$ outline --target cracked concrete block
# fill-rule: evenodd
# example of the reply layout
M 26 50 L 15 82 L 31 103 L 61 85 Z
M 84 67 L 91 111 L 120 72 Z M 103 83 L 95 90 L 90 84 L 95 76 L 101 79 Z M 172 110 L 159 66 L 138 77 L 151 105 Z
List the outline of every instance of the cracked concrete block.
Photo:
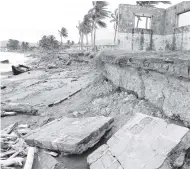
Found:
M 113 122 L 113 118 L 109 117 L 99 116 L 95 116 L 97 117 L 79 118 L 67 118 L 57 119 L 38 129 L 26 136 L 25 141 L 30 145 L 35 146 L 46 149 L 58 151 L 63 152 L 63 154 L 80 154 L 89 148 L 95 145 L 102 137 L 112 126 Z
M 33 169 L 66 169 L 65 165 L 61 162 L 57 161 L 57 159 L 56 159 L 50 155 L 45 152 L 40 150 L 35 156 L 34 162 L 33 165 Z
M 90 166 L 90 169 L 100 168 L 102 169 L 106 169 L 112 166 L 116 165 L 116 168 L 129 169 L 172 169 L 174 165 L 183 165 L 184 156 L 180 156 L 180 152 L 185 152 L 190 146 L 189 140 L 190 138 L 190 133 L 189 129 L 184 127 L 173 124 L 168 123 L 162 119 L 154 117 L 149 116 L 144 114 L 136 113 L 133 118 L 129 121 L 109 139 L 107 143 L 98 149 L 88 156 L 87 161 Z

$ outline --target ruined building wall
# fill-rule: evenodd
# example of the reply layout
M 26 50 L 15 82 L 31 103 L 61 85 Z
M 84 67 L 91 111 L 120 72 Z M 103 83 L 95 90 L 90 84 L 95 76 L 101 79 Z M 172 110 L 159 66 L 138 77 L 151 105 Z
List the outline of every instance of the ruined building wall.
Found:
M 167 9 L 163 9 L 151 7 L 139 7 L 141 6 L 123 4 L 119 5 L 119 19 L 118 34 L 118 38 L 119 48 L 131 51 L 143 51 L 154 50 L 158 51 L 169 50 L 190 50 L 190 26 L 181 27 L 177 27 L 177 15 L 183 12 L 190 10 L 190 1 L 186 1 L 178 4 Z M 147 29 L 135 28 L 135 14 L 138 15 L 151 16 L 151 29 Z
M 178 27 L 177 22 L 177 15 L 187 11 L 190 11 L 190 1 L 185 1 L 178 4 L 167 9 L 166 8 L 165 23 L 165 34 L 164 38 L 165 50 L 190 50 L 190 25 L 188 26 Z M 190 19 L 190 18 L 186 18 L 189 19 Z
M 150 50 L 156 48 L 156 50 L 159 50 L 163 48 L 162 43 L 163 45 L 163 41 L 164 27 L 164 23 L 165 11 L 166 10 L 152 7 L 143 7 L 132 5 L 121 4 L 119 7 L 119 28 L 118 32 L 119 46 L 120 48 L 131 51 L 136 51 L 140 50 L 143 51 Z M 152 17 L 151 25 L 152 29 L 153 30 L 149 29 L 135 28 L 135 15 L 139 15 L 138 14 Z

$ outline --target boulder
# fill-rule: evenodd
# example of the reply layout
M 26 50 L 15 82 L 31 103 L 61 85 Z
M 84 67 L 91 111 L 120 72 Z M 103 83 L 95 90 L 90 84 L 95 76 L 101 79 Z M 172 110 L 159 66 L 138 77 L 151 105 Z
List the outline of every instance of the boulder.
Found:
M 30 134 L 25 138 L 25 141 L 30 145 L 36 146 L 42 148 L 61 152 L 66 155 L 71 154 L 80 154 L 82 153 L 89 148 L 94 146 L 112 126 L 113 120 L 113 118 L 101 116 L 96 116 L 98 117 L 78 118 L 67 118 L 65 117 L 61 119 L 57 119 L 51 122 L 36 130 Z
M 130 120 L 109 139 L 106 144 L 105 144 L 100 147 L 87 157 L 87 161 L 90 166 L 90 169 L 106 169 L 110 168 L 117 169 L 121 168 L 124 169 L 173 169 L 173 166 L 182 166 L 184 162 L 184 154 L 180 154 L 186 151 L 190 146 L 189 140 L 190 138 L 190 131 L 188 128 L 169 123 L 162 119 L 154 117 L 149 116 L 144 114 L 136 113 L 132 119 Z

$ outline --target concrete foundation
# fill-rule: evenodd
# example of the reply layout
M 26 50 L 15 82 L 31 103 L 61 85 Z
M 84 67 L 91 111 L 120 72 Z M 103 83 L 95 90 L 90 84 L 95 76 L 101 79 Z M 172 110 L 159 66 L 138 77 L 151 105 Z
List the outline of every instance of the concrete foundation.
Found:
M 175 54 L 166 54 L 140 53 L 127 53 L 123 51 L 117 51 L 113 52 L 105 51 L 99 54 L 99 58 L 102 63 L 101 69 L 105 77 L 111 81 L 114 85 L 135 94 L 138 98 L 147 100 L 156 107 L 159 108 L 163 115 L 164 116 L 180 121 L 186 126 L 190 126 L 190 64 L 190 60 L 177 59 L 179 56 L 183 57 L 182 53 L 175 56 Z

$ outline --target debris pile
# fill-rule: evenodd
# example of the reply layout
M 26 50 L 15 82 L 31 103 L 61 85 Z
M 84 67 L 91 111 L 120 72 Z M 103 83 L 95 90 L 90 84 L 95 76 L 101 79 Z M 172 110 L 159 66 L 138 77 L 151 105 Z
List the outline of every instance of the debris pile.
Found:
M 23 136 L 30 132 L 31 131 L 28 125 L 26 124 L 21 124 L 15 123 L 2 130 L 1 131 L 1 159 L 0 163 L 2 168 L 5 168 L 11 166 L 23 166 L 25 159 L 27 155 L 27 151 L 30 155 L 32 153 L 29 153 L 31 148 L 27 146 L 23 138 Z M 28 167 L 27 169 L 32 169 Z M 28 166 L 27 162 L 26 163 Z

